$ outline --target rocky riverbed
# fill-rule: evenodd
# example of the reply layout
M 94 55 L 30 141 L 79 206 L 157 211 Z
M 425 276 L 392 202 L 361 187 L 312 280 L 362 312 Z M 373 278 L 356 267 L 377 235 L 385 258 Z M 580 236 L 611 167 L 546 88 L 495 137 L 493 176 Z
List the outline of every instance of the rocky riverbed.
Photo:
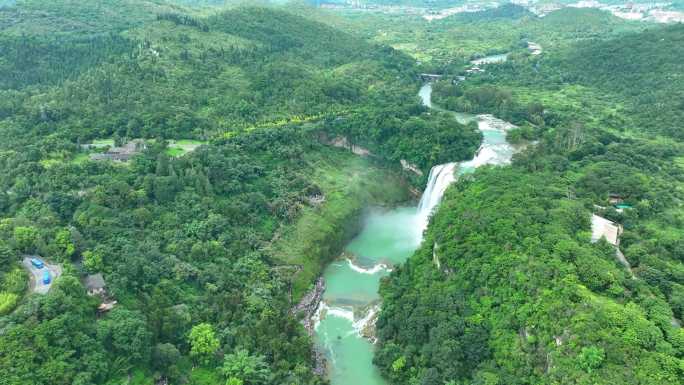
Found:
M 325 281 L 321 276 L 315 283 L 314 287 L 304 295 L 297 305 L 292 310 L 292 314 L 299 317 L 302 317 L 300 321 L 310 336 L 314 335 L 318 309 L 320 305 L 325 288 Z M 327 370 L 327 363 L 324 354 L 315 346 L 312 352 L 314 364 L 314 371 L 317 375 L 324 376 Z

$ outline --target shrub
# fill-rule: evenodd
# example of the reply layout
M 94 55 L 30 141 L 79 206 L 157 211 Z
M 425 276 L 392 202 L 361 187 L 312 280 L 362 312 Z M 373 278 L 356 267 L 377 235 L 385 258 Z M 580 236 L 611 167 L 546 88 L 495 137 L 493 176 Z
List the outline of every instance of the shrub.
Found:
M 17 294 L 6 292 L 0 292 L 0 316 L 5 315 L 12 311 L 16 307 L 19 297 Z

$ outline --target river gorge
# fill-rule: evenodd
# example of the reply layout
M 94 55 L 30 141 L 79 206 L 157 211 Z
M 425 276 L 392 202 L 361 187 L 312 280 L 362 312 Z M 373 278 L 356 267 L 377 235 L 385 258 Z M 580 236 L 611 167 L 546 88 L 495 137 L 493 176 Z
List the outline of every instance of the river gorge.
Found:
M 327 267 L 322 275 L 327 285 L 314 319 L 315 339 L 318 348 L 327 358 L 329 382 L 334 385 L 380 385 L 386 383 L 373 363 L 374 345 L 373 326 L 381 305 L 378 291 L 381 279 L 389 274 L 393 267 L 404 262 L 419 247 L 431 213 L 439 203 L 447 187 L 461 175 L 472 172 L 478 167 L 484 165 L 501 165 L 509 163 L 515 150 L 506 141 L 506 131 L 515 126 L 489 115 L 474 115 L 444 111 L 431 103 L 432 85 L 428 83 L 421 88 L 419 95 L 424 105 L 433 109 L 453 114 L 454 118 L 461 123 L 477 122 L 478 128 L 483 133 L 483 141 L 473 160 L 457 163 L 448 163 L 434 166 L 430 172 L 427 185 L 418 206 L 397 207 L 392 209 L 370 208 L 361 231 L 346 247 L 342 256 Z

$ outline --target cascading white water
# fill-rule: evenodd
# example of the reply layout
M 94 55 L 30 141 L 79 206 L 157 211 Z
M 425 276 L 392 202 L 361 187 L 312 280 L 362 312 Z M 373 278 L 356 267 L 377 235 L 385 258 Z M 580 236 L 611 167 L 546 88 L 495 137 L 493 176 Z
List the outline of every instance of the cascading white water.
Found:
M 455 179 L 455 173 L 458 163 L 453 162 L 434 166 L 430 171 L 427 186 L 420 200 L 417 210 L 418 214 L 421 219 L 426 220 L 432 212 L 432 211 L 439 203 L 446 189 Z
M 435 166 L 430 170 L 428 182 L 418 207 L 395 208 L 389 211 L 379 210 L 370 214 L 361 233 L 347 246 L 346 253 L 362 258 L 368 264 L 364 266 L 356 264 L 357 258 L 329 265 L 324 274 L 327 285 L 317 312 L 313 320 L 318 345 L 326 355 L 330 364 L 329 380 L 332 385 L 362 384 L 367 385 L 389 385 L 372 363 L 375 339 L 367 340 L 366 336 L 376 319 L 380 307 L 378 291 L 380 279 L 388 274 L 391 266 L 402 264 L 420 245 L 431 214 L 440 203 L 447 187 L 462 175 L 472 172 L 480 166 L 491 164 L 495 165 L 509 163 L 514 150 L 506 141 L 505 131 L 513 125 L 485 115 L 454 114 L 455 119 L 462 123 L 476 122 L 483 135 L 482 145 L 472 160 L 456 163 L 448 163 Z M 436 108 L 430 104 L 431 91 L 430 84 L 426 84 L 421 90 L 420 95 L 427 107 Z

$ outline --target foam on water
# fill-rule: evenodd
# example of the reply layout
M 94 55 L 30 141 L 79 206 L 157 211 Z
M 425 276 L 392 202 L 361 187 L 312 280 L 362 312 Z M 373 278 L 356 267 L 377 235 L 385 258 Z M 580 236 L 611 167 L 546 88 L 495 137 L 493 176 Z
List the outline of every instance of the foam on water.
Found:
M 352 259 L 348 258 L 347 261 L 350 268 L 354 271 L 362 274 L 366 274 L 373 275 L 384 271 L 390 272 L 393 270 L 383 263 L 379 263 L 370 268 L 364 268 L 355 264 Z

